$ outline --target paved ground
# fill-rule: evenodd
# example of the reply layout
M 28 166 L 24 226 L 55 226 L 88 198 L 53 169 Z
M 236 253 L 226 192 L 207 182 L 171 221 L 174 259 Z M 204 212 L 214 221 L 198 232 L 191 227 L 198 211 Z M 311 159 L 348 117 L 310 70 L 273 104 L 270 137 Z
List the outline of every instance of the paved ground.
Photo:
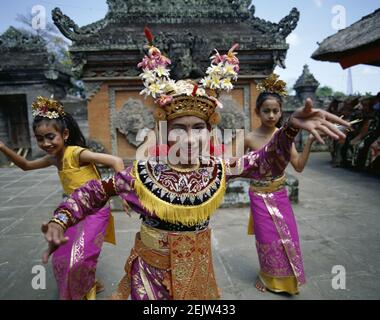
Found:
M 316 153 L 312 155 L 308 166 L 302 174 L 294 174 L 300 179 L 300 203 L 294 207 L 298 223 L 307 279 L 307 284 L 303 287 L 300 295 L 293 297 L 269 293 L 259 293 L 254 287 L 254 281 L 259 267 L 254 244 L 254 237 L 246 235 L 246 225 L 249 208 L 231 209 L 220 209 L 212 219 L 213 232 L 213 252 L 217 279 L 222 291 L 222 299 L 380 299 L 380 293 L 380 193 L 380 179 L 351 171 L 330 167 L 328 153 Z M 50 264 L 46 267 L 46 290 L 33 290 L 31 283 L 33 278 L 32 267 L 40 264 L 40 256 L 46 245 L 40 232 L 40 223 L 48 219 L 61 197 L 61 191 L 55 169 L 48 169 L 25 173 L 18 169 L 0 168 L 0 299 L 57 299 L 56 287 Z M 98 277 L 106 284 L 106 291 L 98 296 L 104 299 L 114 290 L 123 273 L 124 264 L 132 245 L 135 233 L 138 229 L 138 216 L 128 218 L 123 212 L 115 212 L 118 246 L 113 246 L 105 243 L 98 268 Z M 333 290 L 332 285 L 332 269 L 334 265 L 343 265 L 347 273 L 345 290 Z

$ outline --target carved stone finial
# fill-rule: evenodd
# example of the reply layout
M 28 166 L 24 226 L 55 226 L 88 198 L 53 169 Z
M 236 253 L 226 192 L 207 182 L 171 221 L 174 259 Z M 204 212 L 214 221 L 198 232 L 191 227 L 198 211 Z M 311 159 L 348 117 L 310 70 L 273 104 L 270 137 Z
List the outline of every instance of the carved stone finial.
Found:
M 313 87 L 317 88 L 319 86 L 319 82 L 315 79 L 314 75 L 310 72 L 308 65 L 304 65 L 302 74 L 298 79 L 295 84 L 294 87 L 296 89 L 303 87 Z
M 311 99 L 315 100 L 315 94 L 317 89 L 319 85 L 319 82 L 318 82 L 310 71 L 308 65 L 304 65 L 303 72 L 301 76 L 299 77 L 294 86 L 297 96 L 301 101 L 303 101 L 307 98 L 311 98 Z
M 286 38 L 296 27 L 299 20 L 300 13 L 296 8 L 292 8 L 291 12 L 278 23 L 279 29 L 279 33 L 283 36 L 281 37 Z
M 55 8 L 52 12 L 52 18 L 55 24 L 65 37 L 73 41 L 78 39 L 80 35 L 80 29 L 78 25 L 71 19 L 67 16 L 63 14 L 61 10 L 59 8 Z
M 105 27 L 108 22 L 104 19 L 95 24 L 92 24 L 84 28 L 80 28 L 72 19 L 62 13 L 62 12 L 59 8 L 55 8 L 52 12 L 52 18 L 55 24 L 65 37 L 73 41 L 77 41 L 84 38 L 95 34 L 99 30 Z

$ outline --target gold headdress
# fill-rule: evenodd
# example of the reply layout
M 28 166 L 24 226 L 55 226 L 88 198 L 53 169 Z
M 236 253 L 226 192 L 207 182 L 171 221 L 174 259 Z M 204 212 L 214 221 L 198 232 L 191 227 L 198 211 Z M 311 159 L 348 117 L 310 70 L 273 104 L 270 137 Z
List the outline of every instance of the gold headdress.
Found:
M 283 97 L 287 95 L 286 84 L 283 80 L 279 80 L 279 75 L 272 73 L 264 80 L 256 86 L 257 90 L 261 93 L 265 92 L 266 93 L 275 93 Z
M 217 125 L 220 121 L 220 116 L 217 111 L 217 107 L 223 107 L 216 97 L 207 93 L 206 90 L 210 90 L 217 93 L 221 90 L 230 91 L 233 87 L 232 80 L 236 81 L 239 69 L 239 62 L 234 51 L 237 47 L 237 44 L 232 47 L 227 54 L 221 55 L 217 52 L 211 59 L 211 65 L 206 72 L 206 77 L 201 80 L 199 84 L 195 83 L 190 80 L 183 80 L 175 81 L 170 78 L 170 71 L 167 67 L 171 64 L 171 61 L 161 53 L 159 49 L 153 46 L 153 36 L 147 27 L 144 31 L 149 43 L 147 47 L 147 53 L 138 65 L 143 71 L 140 75 L 143 81 L 145 88 L 140 94 L 151 95 L 158 106 L 154 112 L 154 116 L 157 121 L 171 120 L 181 116 L 192 115 L 199 117 L 212 125 Z
M 55 100 L 40 96 L 33 102 L 32 107 L 32 113 L 33 117 L 39 116 L 44 117 L 51 119 L 57 119 L 57 118 L 65 116 L 65 113 L 62 104 Z

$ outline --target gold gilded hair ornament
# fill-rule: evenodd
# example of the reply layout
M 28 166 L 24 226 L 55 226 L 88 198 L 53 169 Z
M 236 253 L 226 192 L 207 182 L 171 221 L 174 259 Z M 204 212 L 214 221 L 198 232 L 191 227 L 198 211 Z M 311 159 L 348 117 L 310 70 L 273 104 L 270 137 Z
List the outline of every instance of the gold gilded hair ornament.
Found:
M 50 99 L 46 97 L 39 96 L 32 104 L 32 115 L 34 118 L 38 116 L 39 116 L 51 119 L 56 119 L 60 117 L 64 117 L 65 113 L 62 104 L 57 101 L 53 99 Z
M 261 93 L 274 93 L 279 95 L 283 97 L 287 95 L 286 84 L 283 80 L 279 80 L 279 75 L 272 73 L 264 80 L 256 86 L 257 90 Z

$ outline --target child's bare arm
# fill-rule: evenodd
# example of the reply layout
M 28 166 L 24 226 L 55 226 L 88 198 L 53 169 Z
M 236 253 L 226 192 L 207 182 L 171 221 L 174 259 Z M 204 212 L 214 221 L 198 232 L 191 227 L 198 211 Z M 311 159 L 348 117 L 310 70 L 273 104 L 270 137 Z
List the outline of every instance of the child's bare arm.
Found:
M 89 150 L 85 150 L 80 153 L 79 159 L 81 164 L 90 163 L 102 164 L 106 166 L 111 167 L 113 168 L 115 172 L 119 172 L 125 169 L 123 160 L 119 157 L 107 154 L 101 153 L 96 153 Z
M 304 147 L 303 151 L 299 154 L 297 150 L 293 142 L 293 144 L 291 152 L 291 157 L 290 161 L 294 169 L 298 172 L 302 172 L 308 160 L 310 154 L 311 148 L 312 145 L 315 140 L 314 136 L 310 134 Z
M 46 156 L 42 158 L 36 160 L 30 161 L 24 158 L 9 148 L 2 142 L 0 140 L 0 151 L 4 153 L 14 164 L 20 168 L 25 171 L 38 169 L 45 168 L 52 165 L 53 163 L 51 159 L 51 156 Z

